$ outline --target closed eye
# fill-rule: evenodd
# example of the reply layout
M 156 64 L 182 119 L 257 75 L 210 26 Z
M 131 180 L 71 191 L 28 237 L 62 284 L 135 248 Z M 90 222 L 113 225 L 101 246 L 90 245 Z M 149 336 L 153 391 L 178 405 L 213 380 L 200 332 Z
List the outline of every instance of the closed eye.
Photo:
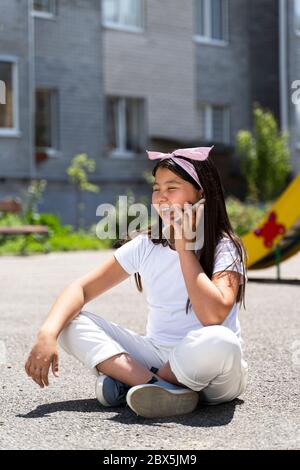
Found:
M 179 188 L 168 188 L 168 190 L 174 190 Z M 158 191 L 158 189 L 153 188 L 153 192 L 156 191 Z

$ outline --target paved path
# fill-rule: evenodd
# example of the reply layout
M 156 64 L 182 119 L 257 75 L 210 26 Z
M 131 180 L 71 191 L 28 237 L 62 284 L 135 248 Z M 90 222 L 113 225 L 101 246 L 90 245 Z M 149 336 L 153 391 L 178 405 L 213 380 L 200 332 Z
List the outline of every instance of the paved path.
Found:
M 40 255 L 29 257 L 1 257 L 0 334 L 0 448 L 15 449 L 168 449 L 285 449 L 300 449 L 300 424 L 299 407 L 300 375 L 300 286 L 248 283 L 246 303 L 247 310 L 241 309 L 240 316 L 250 371 L 250 378 L 247 392 L 234 402 L 214 407 L 200 407 L 192 414 L 175 418 L 149 420 L 137 417 L 128 407 L 103 409 L 94 398 L 94 377 L 75 360 L 62 351 L 60 355 L 60 379 L 51 378 L 51 385 L 43 391 L 26 376 L 24 369 L 24 362 L 32 345 L 37 331 L 55 298 L 68 283 L 92 269 L 113 253 L 111 251 Z M 146 314 L 145 298 L 136 290 L 133 277 L 84 307 L 141 333 L 145 332 Z M 283 274 L 300 275 L 300 255 L 285 263 Z M 275 270 L 265 270 L 261 275 L 275 275 Z

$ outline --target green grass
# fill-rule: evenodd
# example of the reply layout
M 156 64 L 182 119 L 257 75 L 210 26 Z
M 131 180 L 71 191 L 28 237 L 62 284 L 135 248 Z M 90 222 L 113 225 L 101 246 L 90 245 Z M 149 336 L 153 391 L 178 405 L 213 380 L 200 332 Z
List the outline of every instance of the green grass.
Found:
M 12 255 L 57 252 L 87 250 L 99 250 L 111 248 L 113 240 L 101 240 L 97 238 L 94 224 L 89 230 L 83 231 L 84 230 L 75 231 L 71 225 L 61 225 L 59 218 L 52 214 L 30 214 L 26 216 L 19 216 L 10 214 L 0 216 L 0 225 L 4 226 L 20 226 L 26 224 L 38 224 L 47 225 L 49 229 L 49 236 L 34 234 L 29 235 L 7 236 L 0 236 L 0 255 Z
M 115 240 L 101 240 L 96 237 L 96 223 L 87 230 L 83 230 L 75 231 L 71 225 L 62 225 L 58 217 L 54 214 L 40 213 L 31 213 L 20 216 L 12 214 L 0 215 L 0 225 L 17 226 L 25 224 L 36 224 L 47 225 L 49 229 L 49 236 L 39 235 L 0 236 L 0 255 L 10 255 L 44 253 L 72 251 L 89 250 L 104 250 L 112 247 Z M 240 237 L 255 228 L 259 224 L 273 203 L 258 205 L 243 203 L 236 198 L 229 196 L 226 200 L 227 211 L 234 230 Z

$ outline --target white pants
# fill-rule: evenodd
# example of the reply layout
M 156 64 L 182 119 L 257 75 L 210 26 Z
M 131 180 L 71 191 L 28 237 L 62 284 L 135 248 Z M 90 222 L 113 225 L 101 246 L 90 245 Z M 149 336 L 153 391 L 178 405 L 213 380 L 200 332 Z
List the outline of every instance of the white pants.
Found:
M 95 374 L 99 375 L 96 365 L 120 353 L 127 353 L 148 369 L 152 367 L 161 368 L 168 360 L 172 371 L 180 383 L 197 392 L 201 392 L 201 400 L 210 404 L 216 404 L 233 400 L 246 390 L 248 375 L 248 363 L 243 359 L 240 341 L 230 329 L 220 325 L 210 326 L 190 331 L 184 338 L 174 345 L 162 345 L 156 344 L 150 339 L 86 311 L 81 311 L 62 331 L 58 338 L 59 345 L 68 353 L 74 356 Z

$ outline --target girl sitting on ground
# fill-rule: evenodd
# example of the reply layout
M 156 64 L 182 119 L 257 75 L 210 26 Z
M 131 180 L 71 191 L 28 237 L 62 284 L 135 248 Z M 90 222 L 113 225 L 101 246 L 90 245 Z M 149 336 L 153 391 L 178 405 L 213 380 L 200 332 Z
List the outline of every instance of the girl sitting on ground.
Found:
M 244 357 L 237 304 L 245 300 L 246 268 L 246 253 L 242 242 L 232 229 L 226 209 L 223 189 L 219 174 L 209 154 L 211 148 L 178 149 L 170 154 L 148 152 L 149 159 L 159 159 L 153 171 L 154 180 L 152 203 L 158 214 L 157 230 L 151 225 L 145 230 L 126 240 L 103 264 L 72 283 L 59 295 L 40 330 L 25 366 L 27 374 L 41 387 L 48 386 L 48 373 L 51 365 L 54 376 L 58 376 L 58 359 L 57 344 L 80 361 L 96 375 L 96 397 L 103 406 L 116 406 L 127 405 L 138 415 L 151 418 L 179 415 L 191 412 L 200 404 L 218 404 L 233 400 L 246 390 L 248 365 Z M 148 307 L 147 332 L 143 335 L 105 319 L 105 312 L 100 316 L 84 310 L 84 305 L 134 274 L 139 292 L 145 287 Z M 187 234 L 191 228 L 197 230 L 200 220 L 204 221 L 203 246 L 199 248 Z M 187 203 L 194 205 L 202 199 L 206 200 L 188 214 L 183 211 Z M 179 220 L 173 214 L 165 221 L 173 207 L 183 215 Z M 132 304 L 132 315 L 138 315 Z

